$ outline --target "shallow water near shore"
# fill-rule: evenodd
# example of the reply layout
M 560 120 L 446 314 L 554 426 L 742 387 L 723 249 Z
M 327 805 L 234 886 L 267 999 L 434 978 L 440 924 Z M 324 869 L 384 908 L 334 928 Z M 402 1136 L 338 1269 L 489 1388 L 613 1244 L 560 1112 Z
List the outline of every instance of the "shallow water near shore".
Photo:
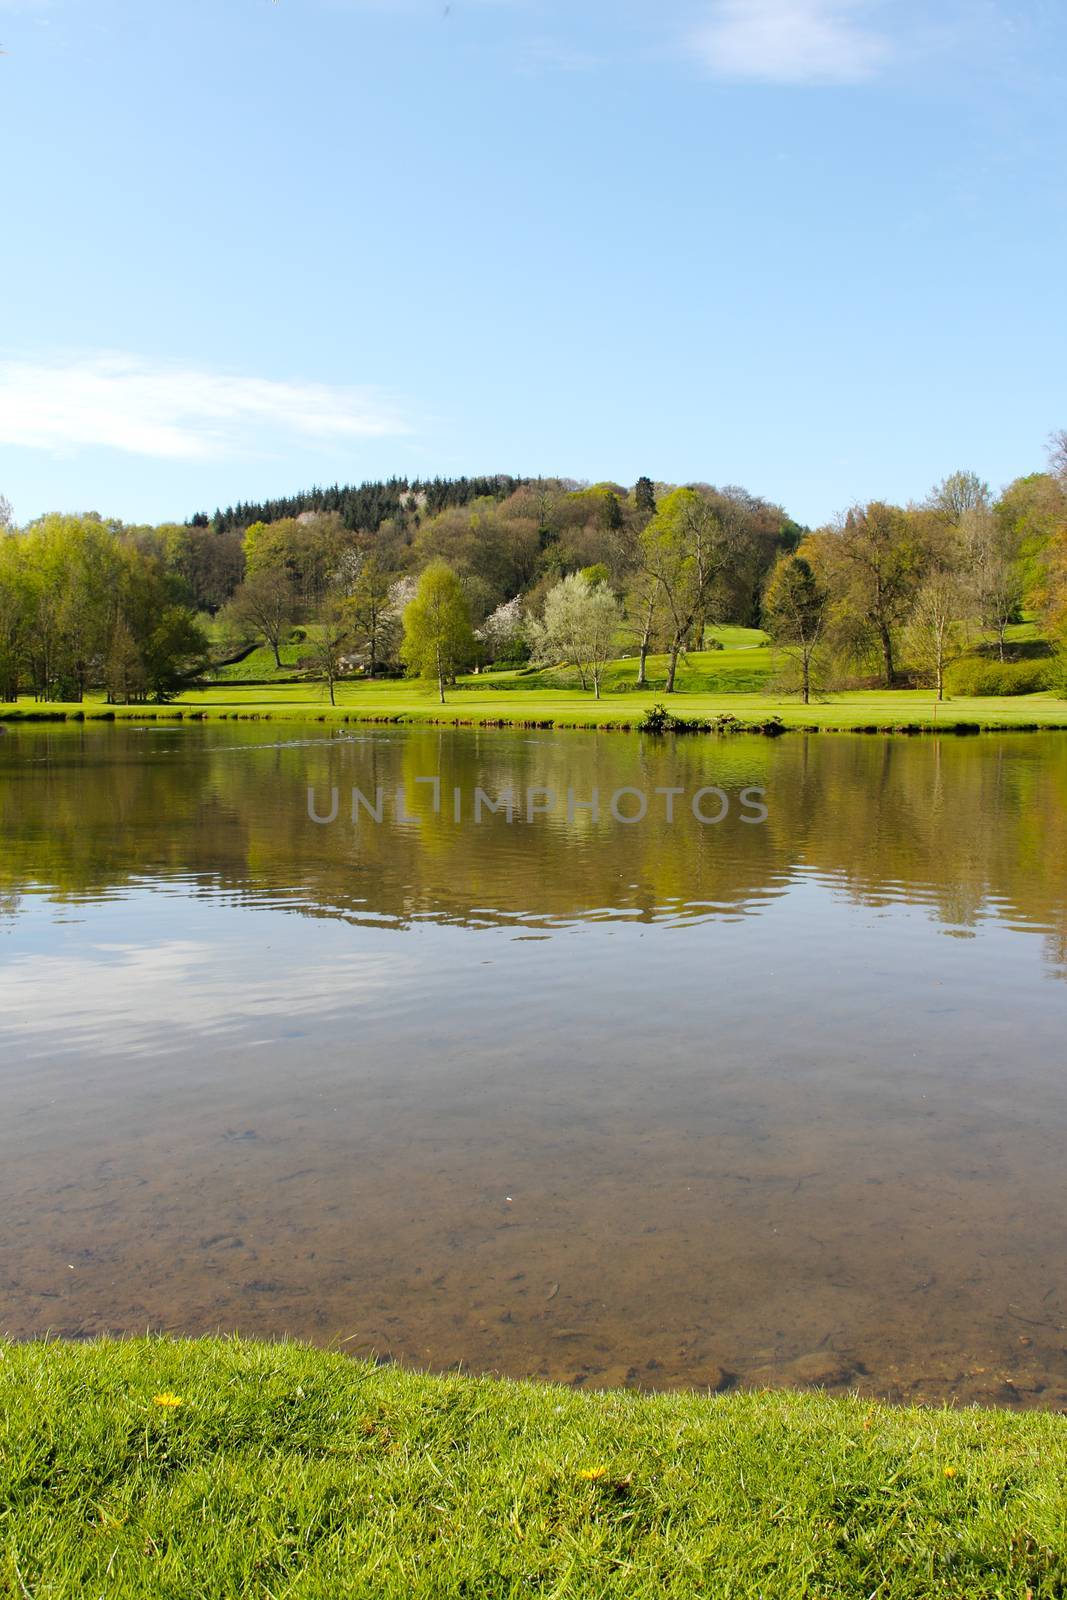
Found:
M 418 1366 L 542 1376 L 590 1387 L 817 1383 L 895 1398 L 1067 1406 L 1067 1215 L 1062 1155 L 1067 1127 L 1067 735 L 898 740 L 851 736 L 662 740 L 617 734 L 149 724 L 143 729 L 15 728 L 0 745 L 0 1329 L 17 1337 L 167 1329 L 300 1337 Z

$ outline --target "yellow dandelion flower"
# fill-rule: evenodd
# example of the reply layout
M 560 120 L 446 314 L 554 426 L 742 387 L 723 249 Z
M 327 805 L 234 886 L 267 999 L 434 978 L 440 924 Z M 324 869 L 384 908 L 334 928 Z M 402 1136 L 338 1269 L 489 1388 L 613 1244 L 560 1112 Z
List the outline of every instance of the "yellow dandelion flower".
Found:
M 182 1397 L 168 1392 L 164 1392 L 153 1396 L 153 1404 L 166 1408 L 174 1408 L 182 1404 Z
M 579 1475 L 583 1480 L 595 1482 L 606 1476 L 608 1469 L 604 1465 L 581 1470 Z
M 944 1476 L 950 1479 L 956 1477 L 958 1469 L 952 1466 L 944 1468 Z

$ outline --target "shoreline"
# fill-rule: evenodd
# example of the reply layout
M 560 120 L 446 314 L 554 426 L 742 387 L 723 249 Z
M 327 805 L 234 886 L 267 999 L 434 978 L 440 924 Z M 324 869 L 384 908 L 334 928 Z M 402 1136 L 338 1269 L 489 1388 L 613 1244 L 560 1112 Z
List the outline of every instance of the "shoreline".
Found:
M 586 713 L 580 701 L 529 708 L 520 716 L 507 707 L 463 706 L 461 697 L 443 707 L 413 704 L 364 706 L 348 701 L 331 707 L 308 699 L 229 699 L 217 702 L 182 699 L 149 706 L 107 706 L 102 702 L 23 702 L 0 705 L 0 735 L 19 726 L 69 725 L 165 722 L 272 722 L 485 730 L 552 731 L 558 733 L 645 733 L 651 738 L 755 734 L 773 739 L 788 733 L 837 733 L 972 736 L 983 733 L 1067 733 L 1067 708 L 1050 710 L 1048 698 L 1032 710 L 997 704 L 983 714 L 970 700 L 956 710 L 947 702 L 907 702 L 893 709 L 866 701 L 851 707 L 848 701 L 825 701 L 814 707 L 776 701 L 763 708 L 748 704 L 729 711 L 724 695 L 711 707 L 674 701 L 667 709 L 671 722 L 664 729 L 642 726 L 651 704 L 633 707 L 615 698 Z
M 622 715 L 612 717 L 571 715 L 518 716 L 472 715 L 460 706 L 424 711 L 408 708 L 394 713 L 343 705 L 323 708 L 309 701 L 284 704 L 263 703 L 243 709 L 232 704 L 200 706 L 177 702 L 148 706 L 0 706 L 0 735 L 10 727 L 26 725 L 141 724 L 149 722 L 278 722 L 403 727 L 422 727 L 561 732 L 581 731 L 644 733 L 653 738 L 668 737 L 755 735 L 777 737 L 791 733 L 927 736 L 934 735 L 973 736 L 990 733 L 1067 733 L 1067 707 L 1059 720 L 1034 720 L 1019 712 L 1019 722 L 1006 720 L 1010 713 L 981 717 L 948 715 L 918 719 L 817 721 L 790 714 L 790 708 L 779 708 L 764 717 L 747 718 L 726 712 L 705 716 L 677 711 L 678 724 L 659 733 L 643 727 L 640 720 Z

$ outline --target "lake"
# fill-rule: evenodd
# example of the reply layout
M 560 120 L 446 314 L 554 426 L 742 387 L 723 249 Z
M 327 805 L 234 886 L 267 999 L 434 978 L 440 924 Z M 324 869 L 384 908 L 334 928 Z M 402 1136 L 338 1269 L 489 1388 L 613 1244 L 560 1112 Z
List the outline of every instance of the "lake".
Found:
M 1067 1406 L 1067 1051 L 1067 735 L 899 739 L 841 735 L 659 740 L 624 734 L 328 728 L 321 725 L 147 723 L 139 728 L 12 727 L 0 742 L 0 1328 L 17 1337 L 159 1330 L 293 1336 L 419 1367 L 534 1375 L 592 1388 L 819 1384 L 897 1399 Z

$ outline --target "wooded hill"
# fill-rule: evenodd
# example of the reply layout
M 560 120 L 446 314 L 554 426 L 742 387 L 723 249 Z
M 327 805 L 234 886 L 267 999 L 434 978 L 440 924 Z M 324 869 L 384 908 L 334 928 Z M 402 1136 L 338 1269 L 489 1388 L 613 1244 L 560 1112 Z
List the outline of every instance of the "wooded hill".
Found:
M 623 655 L 639 658 L 638 686 L 649 654 L 668 656 L 667 692 L 686 653 L 703 649 L 709 627 L 727 624 L 766 629 L 806 699 L 813 686 L 933 685 L 941 695 L 948 666 L 992 651 L 1001 686 L 974 692 L 1020 692 L 1045 686 L 1047 669 L 1021 659 L 1006 631 L 1030 614 L 1043 632 L 1028 651 L 1067 663 L 1067 435 L 1055 436 L 1049 470 L 1021 477 L 997 494 L 974 472 L 956 471 L 906 507 L 870 500 L 818 531 L 802 527 L 780 506 L 746 489 L 698 482 L 680 486 L 640 478 L 631 486 L 506 475 L 337 485 L 158 526 L 133 526 L 96 516 L 48 516 L 0 536 L 0 699 L 76 700 L 96 689 L 119 701 L 166 697 L 240 642 L 262 641 L 280 670 L 282 648 L 298 629 L 317 673 L 331 684 L 336 676 L 414 670 L 409 624 L 417 591 L 429 574 L 454 613 L 447 677 L 470 666 L 571 663 L 597 693 L 603 663 Z M 437 632 L 421 654 L 441 660 Z

